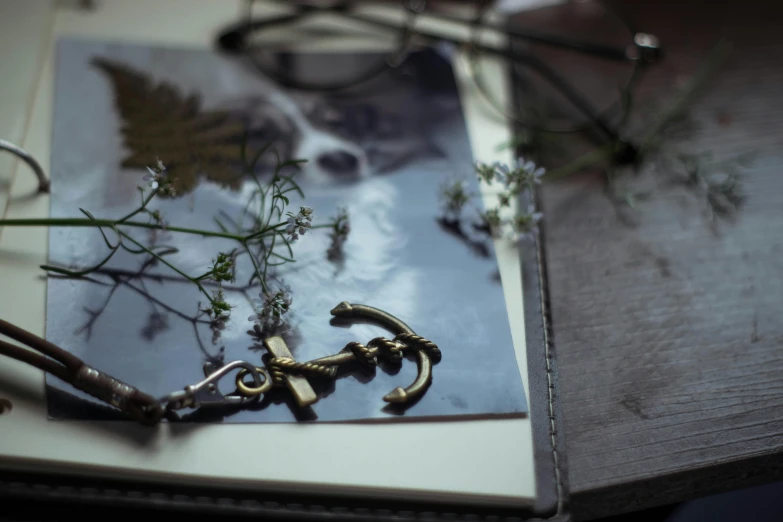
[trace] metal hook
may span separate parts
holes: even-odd
[[[199,408],[203,406],[238,406],[256,400],[259,395],[225,395],[220,392],[217,385],[218,381],[235,369],[242,369],[253,377],[253,386],[257,388],[261,387],[263,383],[261,376],[254,366],[248,362],[239,360],[228,363],[212,373],[203,380],[187,387],[181,391],[174,392],[165,397],[161,401],[169,411],[187,408]]]
[[[50,182],[40,165],[30,153],[18,146],[6,140],[0,139],[0,150],[5,150],[16,156],[23,161],[33,170],[37,177],[39,182],[38,191],[40,193],[48,193],[50,189]]]

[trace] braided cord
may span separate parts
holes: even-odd
[[[441,360],[441,351],[435,344],[427,339],[412,333],[400,333],[392,340],[381,337],[374,338],[367,345],[357,342],[350,342],[339,353],[352,353],[355,361],[368,370],[374,368],[378,365],[378,356],[389,363],[400,364],[403,357],[403,352],[406,348],[423,350],[436,363]],[[269,360],[267,364],[273,383],[277,386],[284,385],[286,376],[290,374],[331,378],[336,376],[338,363],[328,365],[311,362],[300,363],[289,357],[276,357]]]
[[[299,363],[292,359],[287,357],[276,357],[269,360],[267,366],[273,381],[277,385],[283,385],[285,382],[284,378],[288,373],[298,374],[306,376],[317,376],[331,378],[335,377],[336,368],[308,362],[303,363]]]
[[[439,362],[442,357],[442,353],[436,344],[418,335],[410,333],[402,333],[395,336],[395,340],[401,342],[410,347],[420,349],[426,352],[435,363]]]

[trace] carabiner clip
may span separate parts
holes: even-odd
[[[14,143],[1,139],[0,140],[0,151],[7,151],[26,163],[34,172],[38,180],[38,193],[48,193],[50,190],[50,182],[39,163],[37,161],[31,154]]]
[[[262,386],[263,380],[255,366],[248,362],[239,360],[228,363],[214,372],[198,383],[188,386],[184,390],[171,393],[161,400],[167,412],[187,408],[193,408],[223,406],[240,406],[258,399],[258,395],[254,396],[236,395],[225,395],[220,392],[217,384],[219,380],[232,371],[238,369],[243,369],[253,377],[253,387],[257,388]]]

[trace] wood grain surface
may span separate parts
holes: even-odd
[[[576,519],[587,519],[686,499],[783,477],[783,198],[783,10],[778,2],[707,2],[689,1],[617,1],[617,7],[634,21],[640,30],[658,35],[667,51],[664,61],[646,76],[636,96],[641,106],[656,107],[670,99],[719,39],[725,36],[734,48],[708,89],[690,108],[691,130],[683,135],[678,146],[687,152],[710,151],[719,159],[749,153],[753,155],[743,177],[745,202],[734,219],[713,223],[703,213],[704,203],[683,188],[657,188],[654,197],[637,205],[629,225],[627,208],[620,215],[604,194],[604,181],[599,173],[584,173],[545,186],[542,197],[554,336],[560,373],[560,385],[573,512]],[[646,177],[664,176],[660,169],[650,169]]]

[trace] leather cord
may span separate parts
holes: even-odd
[[[0,340],[0,354],[24,362],[53,375],[64,381],[68,381],[70,373],[66,367],[54,360],[45,357],[28,349],[23,348],[4,341]]]
[[[163,418],[165,412],[161,403],[152,396],[89,366],[81,359],[48,341],[0,318],[0,333],[31,348],[25,348],[0,340],[0,354],[31,365],[55,376],[73,386],[125,412],[135,420],[147,424],[155,424]]]
[[[38,364],[44,364],[41,359],[47,360],[46,356],[62,364],[69,372],[77,372],[84,363],[81,359],[48,341],[22,329],[16,325],[0,319],[0,332],[4,335],[34,349],[44,355],[30,353],[36,357],[29,359],[37,362],[29,362],[35,366],[48,371]],[[1,350],[6,350],[9,343],[3,343]]]

